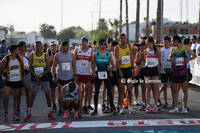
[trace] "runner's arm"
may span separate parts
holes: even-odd
[[[29,63],[29,69],[32,75],[36,76],[33,70],[32,63],[33,65],[33,53],[30,54]]]
[[[77,49],[75,49],[73,56],[73,66],[74,74],[76,74],[76,66],[77,54]]]
[[[110,68],[110,72],[114,71],[113,70],[113,66],[114,66],[113,62],[112,55],[110,52],[109,55],[110,61],[109,59],[110,63],[109,63],[111,67]]]
[[[119,50],[117,46],[115,49],[115,55],[117,68],[119,71],[120,69],[119,56]]]
[[[46,75],[46,74],[50,72],[50,58],[48,54],[47,53],[45,54],[46,58],[47,69],[42,73],[42,77]]]
[[[52,72],[54,78],[56,78],[56,69],[58,62],[58,54],[55,54],[53,61]]]
[[[6,72],[5,74],[6,68],[5,69],[6,66],[7,58],[4,57],[1,64],[1,75],[2,77],[6,76]]]
[[[92,65],[91,63],[92,68],[92,72],[94,75],[95,71],[96,63],[95,64],[96,56],[96,52],[94,52],[92,58]]]

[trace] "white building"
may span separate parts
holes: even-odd
[[[129,41],[135,41],[136,26],[136,25],[134,22],[133,24],[129,24]],[[140,33],[139,34],[140,36],[144,36],[146,31],[146,23],[144,22],[142,23],[140,23],[140,27],[139,31]],[[122,28],[122,33],[125,33],[126,35],[126,26],[125,24]]]

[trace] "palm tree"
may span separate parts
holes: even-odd
[[[149,22],[149,0],[147,0],[147,11],[146,24],[146,36],[148,37],[150,35]]]
[[[120,12],[119,25],[120,29],[119,27],[119,32],[121,35],[122,31],[122,4],[123,6],[122,0],[120,0]]]
[[[114,36],[115,40],[118,40],[118,36],[119,32],[118,34],[119,24],[119,20],[118,19],[114,19],[112,23],[111,19],[109,19],[109,22],[112,28],[113,28]]]
[[[128,14],[128,0],[126,0],[126,31],[127,39],[129,39],[129,27]]]
[[[161,34],[161,29],[162,17],[161,19],[162,14],[161,9],[162,11],[161,6],[162,6],[161,3],[162,5],[162,0],[158,0],[158,1],[157,5],[158,3],[157,8],[157,35],[156,42],[159,43],[161,42],[161,36],[162,32]]]
[[[140,18],[140,0],[137,0],[137,4],[136,15],[136,28],[135,41],[138,42],[139,42],[139,35],[140,35],[139,31],[140,25],[139,26]]]

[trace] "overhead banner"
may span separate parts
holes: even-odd
[[[191,81],[190,82],[190,83],[200,86],[200,56],[199,56],[194,60],[190,61],[191,68],[190,69],[193,77]]]

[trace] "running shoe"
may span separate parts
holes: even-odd
[[[15,114],[17,113],[14,113],[13,116],[14,121],[19,121],[19,117]]]
[[[120,114],[124,114],[125,113],[125,109],[123,108],[121,108],[120,113]]]
[[[62,109],[59,109],[58,114],[59,115],[63,114],[62,113]]]
[[[145,111],[146,107],[146,105],[144,103],[141,107],[140,105],[139,111]]]
[[[107,106],[106,105],[104,112],[102,113],[110,113],[111,111],[109,107]]]
[[[159,107],[155,106],[152,111],[153,113],[157,113],[158,112],[158,108]]]
[[[179,112],[178,108],[176,107],[173,108],[173,109],[168,112],[172,113],[176,113]]]
[[[20,117],[20,111],[19,109],[16,113],[17,117]]]
[[[91,113],[92,117],[93,115],[97,115],[97,110],[95,110]]]
[[[165,109],[169,108],[168,107],[168,103],[165,103],[163,107]]]
[[[188,113],[189,112],[187,108],[188,107],[182,107],[182,112],[184,113]]]
[[[30,119],[31,119],[32,116],[29,114],[28,113],[24,119],[24,121],[26,121]]]
[[[53,104],[52,112],[57,112],[57,109],[56,104]]]
[[[63,118],[65,119],[69,118],[69,112],[68,111],[64,111],[64,115]]]
[[[84,106],[84,113],[87,114],[89,113],[87,106]]]
[[[106,107],[104,103],[102,106],[102,112],[104,112]]]
[[[76,111],[74,113],[74,118],[77,119],[79,118],[79,113],[80,112]]]
[[[88,107],[89,110],[94,110],[94,109],[90,104]]]
[[[8,122],[8,113],[5,113],[4,116],[4,122]]]
[[[116,113],[117,112],[119,115],[120,111],[120,107],[118,105]]]
[[[151,111],[151,110],[150,106],[147,106],[146,109],[146,113],[150,113]]]
[[[55,120],[55,118],[51,112],[48,113],[48,118],[52,120]]]
[[[134,112],[133,108],[131,107],[129,107],[129,114],[133,114]]]
[[[142,105],[137,101],[135,99],[133,104],[136,106]]]

